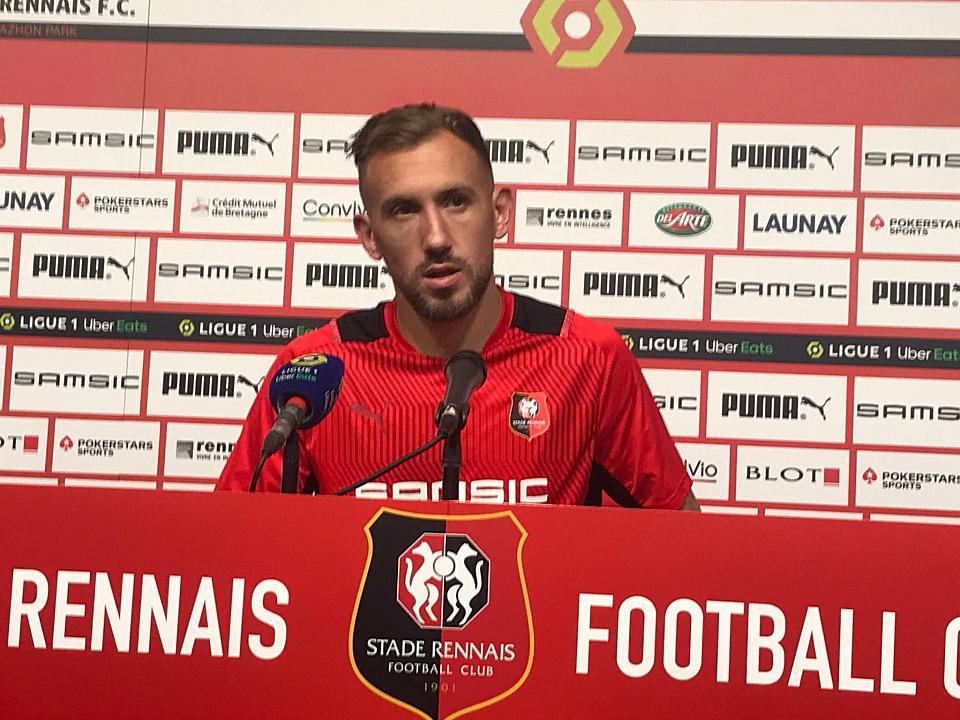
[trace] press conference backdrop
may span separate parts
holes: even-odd
[[[955,523],[960,514],[960,197],[959,4],[951,2],[523,2],[206,2],[176,0],[5,0],[0,1],[0,312],[2,400],[0,467],[1,482],[210,491],[273,357],[283,344],[351,308],[368,307],[394,294],[386,268],[368,259],[353,237],[351,219],[362,207],[346,142],[367,115],[399,103],[428,100],[462,107],[480,119],[497,180],[516,189],[516,215],[509,237],[498,243],[494,270],[501,285],[613,323],[641,365],[709,512]],[[503,478],[507,497],[524,478]]]

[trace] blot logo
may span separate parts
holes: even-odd
[[[623,0],[534,0],[527,8],[521,20],[521,24],[532,47],[536,50],[541,50],[554,61],[557,67],[573,69],[590,69],[598,67],[612,52],[624,50],[637,29]]]
[[[527,532],[510,511],[479,515],[422,515],[381,508],[364,528],[370,546],[351,625],[350,658],[354,672],[367,688],[389,702],[427,720],[442,720],[459,717],[508,697],[522,687],[532,667],[534,642],[532,619],[522,564],[522,552]],[[448,692],[455,682],[456,694]]]

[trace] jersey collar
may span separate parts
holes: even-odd
[[[512,323],[514,312],[514,295],[498,287],[502,302],[501,315],[496,326],[484,345],[482,352],[486,352],[493,348],[504,336]],[[395,299],[387,302],[384,307],[384,319],[389,336],[406,352],[420,354],[403,336],[398,327],[396,313],[396,303]]]

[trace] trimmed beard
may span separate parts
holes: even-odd
[[[454,264],[464,275],[467,281],[467,292],[461,299],[457,300],[451,297],[452,292],[444,291],[429,293],[417,287],[426,270],[434,261],[430,260],[424,263],[413,271],[410,278],[399,278],[392,276],[396,289],[420,317],[433,322],[448,322],[461,319],[471,312],[478,303],[490,282],[493,272],[492,252],[488,260],[478,265],[476,271],[456,258],[444,258],[443,262]]]

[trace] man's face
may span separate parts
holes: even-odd
[[[493,266],[493,239],[506,235],[512,202],[509,189],[495,190],[485,167],[469,145],[448,131],[440,131],[413,148],[376,155],[367,162],[362,188],[366,212],[354,218],[355,229],[369,256],[385,261],[397,291],[419,315],[434,322],[461,319],[475,306],[491,282]]]

